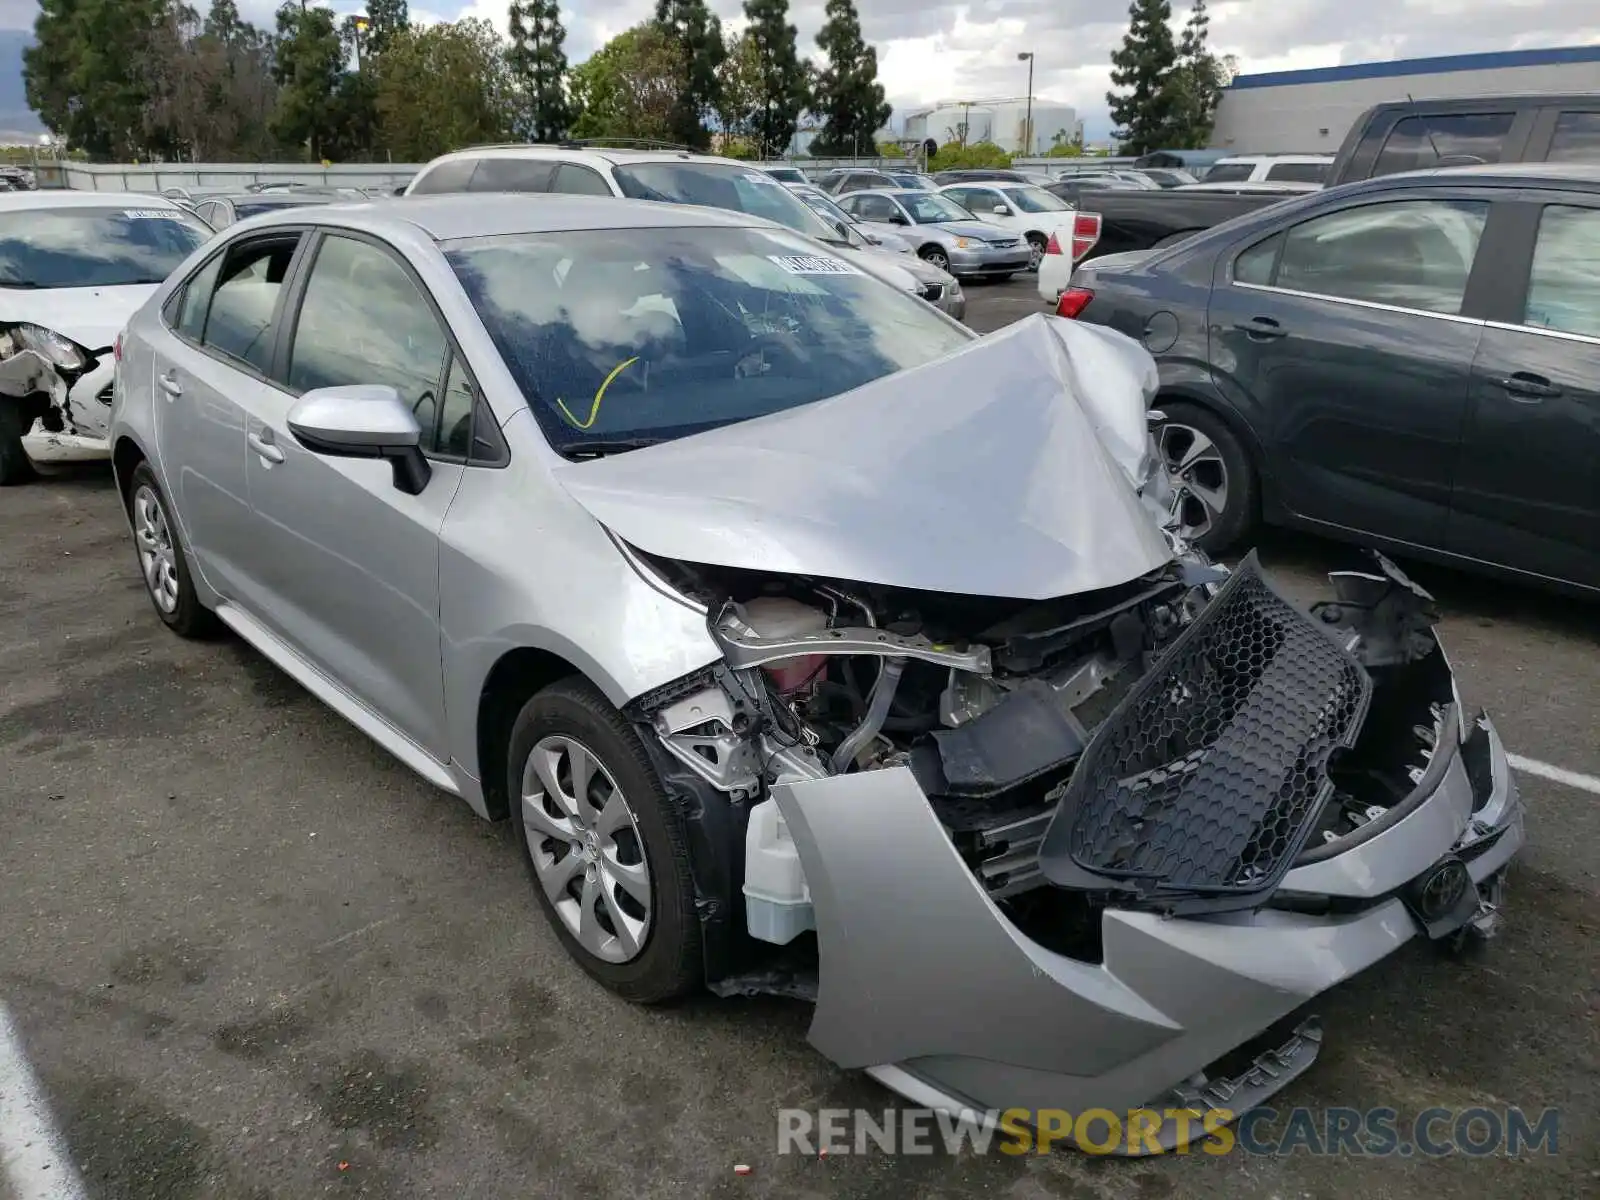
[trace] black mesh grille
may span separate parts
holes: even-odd
[[[1370,700],[1371,680],[1360,664],[1264,582],[1253,555],[1243,563],[1209,606],[1107,718],[1079,762],[1040,853],[1045,876],[1066,886],[1134,889],[1154,901],[1177,894],[1248,899],[1274,887],[1294,860],[1332,786],[1325,772],[1334,749],[1354,743]]]

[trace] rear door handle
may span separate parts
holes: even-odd
[[[285,460],[285,454],[273,442],[270,430],[264,430],[260,433],[252,431],[247,436],[249,447],[270,464],[282,464]]]
[[[1286,336],[1287,332],[1277,320],[1267,317],[1256,317],[1245,321],[1236,323],[1235,328],[1253,338],[1264,339],[1271,339]]]
[[[182,388],[174,372],[158,374],[158,381],[161,388],[170,397],[179,397],[182,393]]]
[[[1558,397],[1562,394],[1562,389],[1549,381],[1546,377],[1530,372],[1518,372],[1500,381],[1500,386],[1513,397],[1534,401]]]

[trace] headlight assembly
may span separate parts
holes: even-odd
[[[30,323],[18,323],[0,326],[0,358],[6,358],[25,350],[33,350],[59,369],[67,371],[80,371],[89,365],[90,359],[81,347],[69,339],[49,329]]]

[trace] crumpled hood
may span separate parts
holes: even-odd
[[[127,286],[68,288],[41,290],[0,289],[0,322],[28,322],[50,329],[91,351],[109,348],[133,315],[157,290],[159,285],[140,284]]]
[[[1146,410],[1157,376],[1149,353],[1119,333],[1037,314],[929,364],[883,378],[836,397],[628,453],[557,466],[556,477],[574,499],[623,541],[659,556],[722,566],[825,577],[950,593],[1041,599],[1117,585],[1155,569],[1173,556],[1169,543],[1137,490],[1149,467]]]

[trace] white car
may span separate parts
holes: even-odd
[[[983,222],[994,224],[1025,237],[1030,248],[1029,270],[1037,270],[1046,254],[1049,241],[1053,234],[1060,239],[1069,239],[1073,235],[1075,210],[1071,204],[1035,185],[1001,181],[991,182],[959,182],[942,187],[940,191]]]
[[[1213,184],[1269,182],[1322,185],[1335,160],[1331,155],[1283,155],[1245,155],[1225,157],[1216,161],[1202,177],[1201,183]]]
[[[107,458],[115,341],[128,320],[172,270],[211,236],[211,230],[176,202],[159,196],[47,192],[0,193],[0,485],[32,479],[34,463]]]

